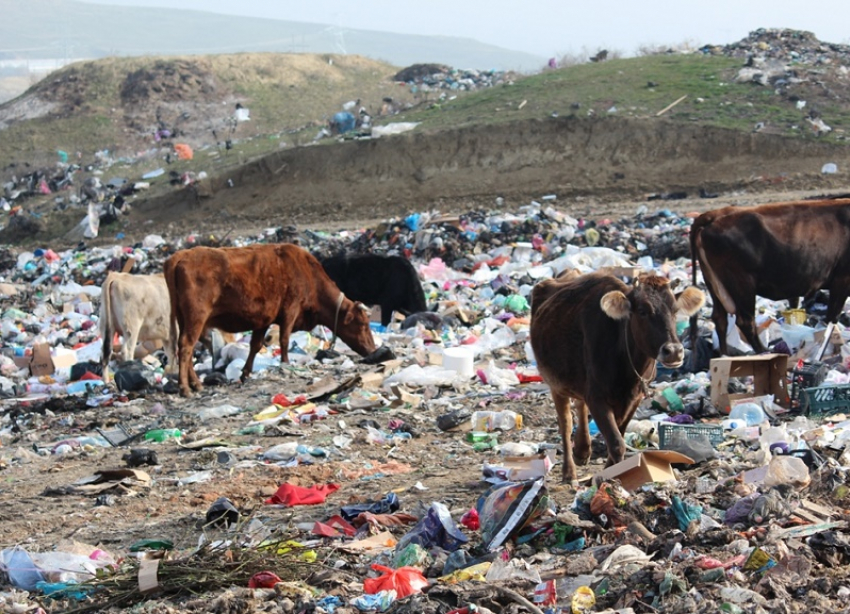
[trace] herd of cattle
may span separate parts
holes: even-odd
[[[586,463],[590,456],[589,416],[595,420],[608,448],[608,465],[621,461],[625,452],[623,433],[654,376],[657,361],[672,369],[681,366],[685,353],[676,331],[676,313],[692,316],[691,332],[696,332],[696,315],[706,300],[696,285],[698,264],[713,305],[712,317],[719,337],[721,353],[726,353],[727,314],[735,315],[744,335],[757,352],[765,350],[755,331],[755,295],[775,300],[795,300],[822,289],[830,291],[827,320],[836,321],[850,292],[850,197],[763,205],[750,208],[727,207],[698,215],[691,228],[693,283],[676,296],[676,284],[655,274],[641,274],[629,283],[603,272],[580,275],[571,270],[537,284],[532,291],[530,337],[540,374],[550,386],[563,444],[563,480],[576,482],[575,461]],[[341,255],[321,262],[305,250],[289,243],[233,248],[198,247],[177,252],[164,264],[164,275],[144,276],[110,273],[103,287],[100,318],[104,367],[110,361],[113,334],[123,335],[122,358],[131,359],[137,341],[163,339],[171,364],[177,365],[180,394],[188,396],[202,387],[193,367],[193,349],[209,328],[231,333],[251,331],[250,352],[241,375],[244,381],[272,323],[280,328],[281,361],[286,363],[290,333],[324,325],[362,357],[377,351],[366,305],[381,305],[383,324],[388,324],[393,310],[409,315],[427,311],[422,285],[413,266],[403,256]],[[571,398],[576,414],[575,455],[573,451]]]

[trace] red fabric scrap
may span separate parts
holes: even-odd
[[[273,588],[278,583],[283,581],[275,574],[269,571],[263,571],[255,574],[249,579],[248,586],[250,588]]]
[[[296,486],[292,484],[286,483],[281,485],[273,496],[265,501],[265,504],[274,504],[287,506],[308,505],[320,504],[324,502],[327,496],[340,488],[340,485],[331,483],[323,485],[317,485],[307,488]]]

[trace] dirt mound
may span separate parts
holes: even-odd
[[[196,60],[158,60],[151,67],[141,68],[127,75],[120,88],[120,100],[125,105],[134,105],[147,104],[154,100],[166,102],[173,102],[193,99],[198,96],[208,96],[216,94],[217,89],[215,75],[210,71],[208,63]]]

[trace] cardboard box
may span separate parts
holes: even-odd
[[[728,413],[731,401],[735,399],[772,394],[776,404],[788,408],[790,402],[787,383],[787,368],[788,356],[784,354],[764,354],[755,356],[727,357],[717,358],[710,361],[711,392],[710,399],[713,405],[722,411]],[[729,395],[728,390],[729,379],[733,377],[747,377],[752,375],[754,391],[751,393]]]
[[[29,366],[32,375],[38,377],[46,375],[52,375],[55,371],[55,366],[50,353],[50,346],[46,343],[41,343],[33,346],[32,353],[32,359]]]
[[[614,479],[618,479],[623,487],[632,492],[644,484],[655,482],[664,482],[676,479],[672,467],[672,463],[693,464],[694,460],[687,456],[674,451],[658,450],[647,450],[624,460],[607,468],[596,476],[596,482]]]

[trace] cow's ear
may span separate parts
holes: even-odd
[[[681,280],[677,278],[669,281],[669,288],[671,291],[675,291],[676,289],[680,284]]]
[[[704,293],[694,286],[690,286],[683,291],[677,300],[677,308],[688,316],[692,315],[698,311],[705,303],[705,297]]]
[[[631,312],[631,305],[629,299],[623,292],[614,290],[607,293],[600,299],[600,307],[607,316],[615,320],[620,320],[628,318]]]

